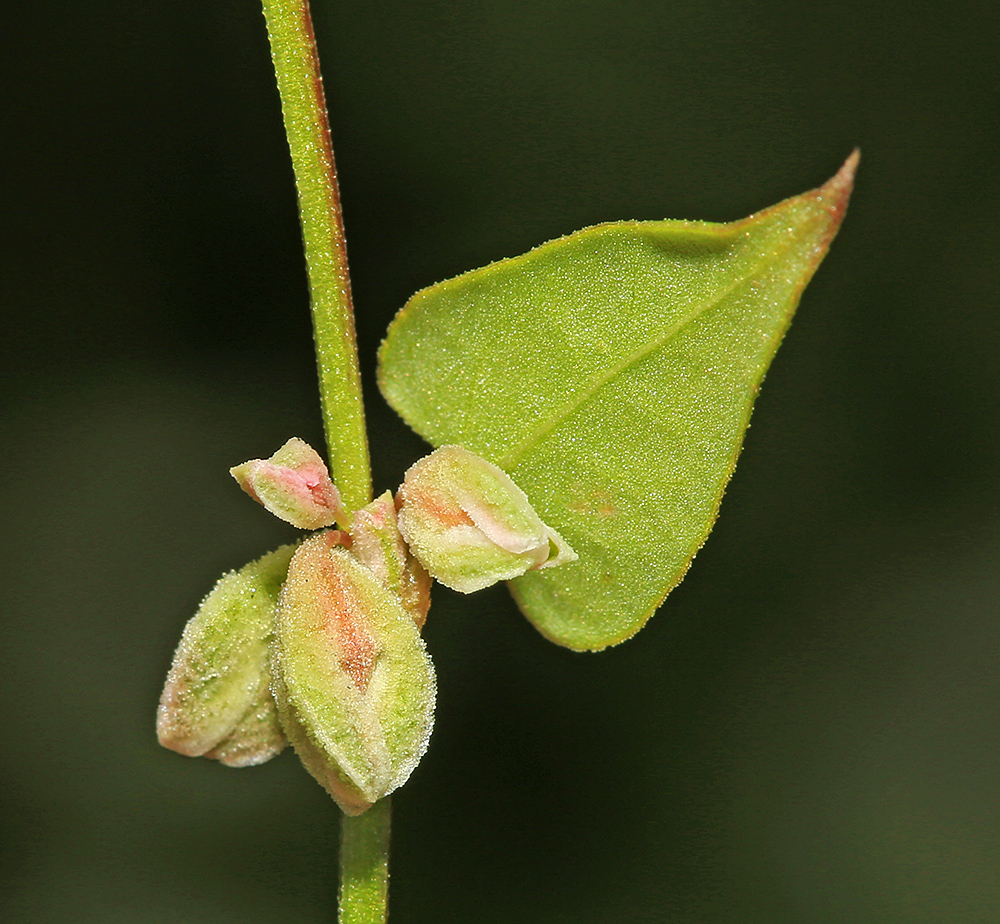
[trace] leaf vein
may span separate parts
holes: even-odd
[[[594,398],[607,384],[632,366],[636,365],[662,347],[700,317],[715,308],[735,290],[762,274],[767,267],[777,261],[791,246],[791,241],[786,241],[780,249],[767,255],[770,259],[762,259],[751,271],[737,279],[714,298],[699,306],[637,350],[628,355],[597,377],[591,387],[575,394],[572,400],[561,407],[533,433],[496,462],[501,468],[508,471],[520,461],[524,455],[541,443],[545,437]]]

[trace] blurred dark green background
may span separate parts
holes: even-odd
[[[852,210],[770,373],[718,526],[684,583],[637,638],[600,655],[570,654],[543,641],[498,588],[467,600],[441,590],[426,634],[439,671],[440,709],[430,752],[396,800],[392,914],[394,922],[808,924],[995,922],[1000,916],[1000,379],[997,5],[992,2],[658,2],[654,0],[317,3],[315,9],[343,190],[367,385],[381,331],[414,289],[592,223],[622,218],[734,219],[824,181],[857,143],[864,153]],[[235,771],[160,750],[153,737],[154,704],[181,627],[218,574],[285,541],[290,532],[240,494],[226,468],[295,436],[322,443],[294,197],[261,14],[253,2],[34,1],[5,9],[2,272],[2,699],[0,919],[11,924],[249,924],[329,922],[336,888],[337,810],[289,752],[263,768]],[[423,447],[368,388],[377,487],[392,487]]]

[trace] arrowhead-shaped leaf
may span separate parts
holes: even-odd
[[[843,219],[857,161],[856,152],[826,185],[732,224],[680,221],[614,223],[590,228],[416,293],[393,322],[380,352],[379,385],[390,404],[431,445],[459,444],[499,465],[525,492],[541,517],[561,534],[579,555],[578,562],[521,576],[509,585],[523,612],[548,639],[577,650],[598,650],[635,634],[682,577],[710,530],[737,458],[759,385],[807,285]]]

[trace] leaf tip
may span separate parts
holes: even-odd
[[[815,191],[816,197],[824,202],[831,219],[831,238],[838,228],[844,217],[853,190],[855,174],[860,160],[860,148],[855,147],[837,173]]]

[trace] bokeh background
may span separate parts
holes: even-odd
[[[664,0],[374,0],[362,5],[316,0],[315,12],[341,174],[378,488],[392,487],[424,447],[386,408],[371,381],[374,352],[391,316],[415,289],[587,225],[622,218],[735,219],[824,181],[856,144],[864,153],[851,211],[769,374],[719,523],[686,579],[637,638],[599,655],[577,655],[547,644],[519,615],[501,587],[465,600],[442,589],[425,634],[439,670],[440,706],[430,753],[395,800],[392,914],[395,922],[799,924],[995,922],[1000,914],[1000,420],[998,6],[991,2]],[[288,539],[290,532],[240,494],[226,468],[271,451],[292,434],[322,444],[295,202],[261,13],[252,1],[35,0],[4,10],[2,296],[2,555],[0,919],[11,924],[309,924],[333,920],[338,812],[289,752],[262,768],[236,771],[160,750],[152,732],[158,691],[182,626],[217,576]]]

